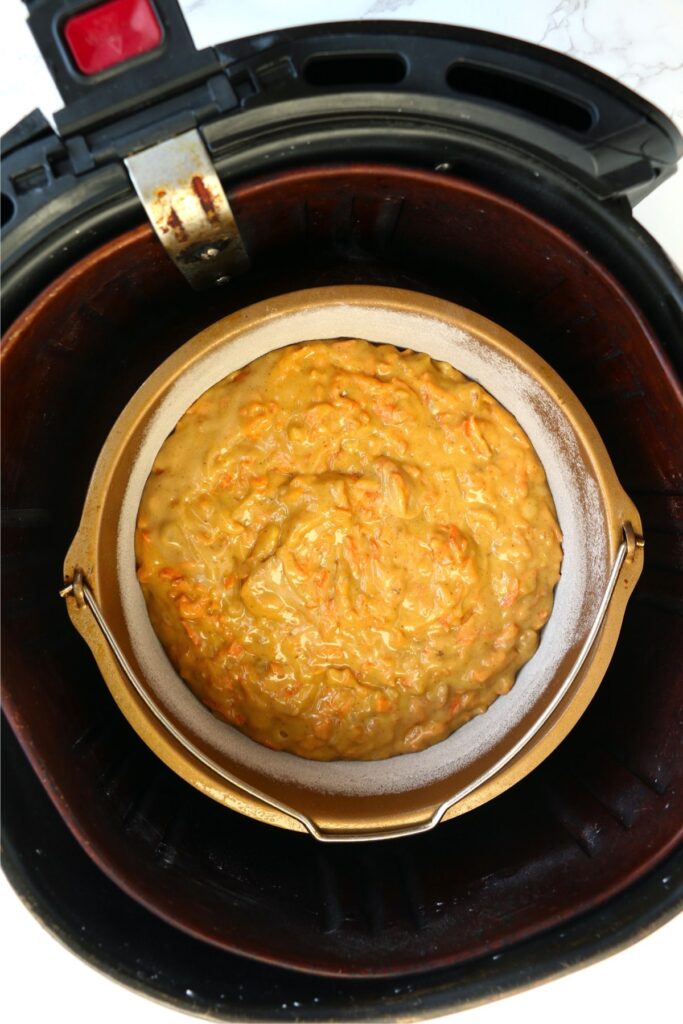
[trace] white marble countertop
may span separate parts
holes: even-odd
[[[577,58],[610,75],[649,99],[683,128],[683,0],[427,0],[329,0],[324,6],[309,0],[179,0],[198,46],[292,25],[324,21],[372,19],[407,19],[458,24],[498,32],[544,45]],[[645,1019],[674,1020],[680,1001],[680,952],[683,947],[683,918],[679,917],[645,939],[606,960],[536,988],[453,1016],[453,1024],[533,1024],[550,1019],[556,1024],[608,1016],[625,1024],[640,1024]],[[4,972],[2,995],[7,1020],[46,1021],[55,1017],[79,1024],[96,1020],[100,1024],[165,1024],[188,1019],[185,1015],[145,1000],[93,971],[65,950],[33,920],[4,879],[0,878],[1,949]],[[3,0],[0,26],[0,130],[5,131],[37,105],[49,115],[62,104],[25,24],[25,12],[20,0]],[[635,214],[679,265],[683,267],[683,173],[677,174],[637,207]]]

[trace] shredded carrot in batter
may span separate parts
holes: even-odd
[[[538,632],[549,616],[561,562],[561,537],[543,468],[518,423],[486,391],[451,367],[419,354],[355,340],[301,344],[269,354],[211,388],[194,403],[161,448],[143,494],[136,538],[139,577],[154,628],[183,679],[214,713],[268,747],[318,759],[374,759],[421,749],[441,740],[510,689],[518,671],[537,649]]]

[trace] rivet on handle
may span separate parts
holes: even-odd
[[[60,597],[65,598],[69,596],[73,596],[79,609],[86,606],[86,601],[84,589],[84,576],[82,570],[78,568],[74,572],[73,579],[66,584],[59,592]]]
[[[623,530],[627,548],[626,561],[630,562],[634,559],[637,549],[644,549],[644,539],[642,535],[636,533],[631,523],[627,521],[623,525]]]

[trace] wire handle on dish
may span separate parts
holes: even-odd
[[[499,772],[524,748],[556,709],[576,678],[591,650],[602,625],[624,562],[633,558],[636,549],[644,546],[643,538],[636,534],[630,522],[623,524],[623,539],[617,551],[605,591],[588,635],[563,683],[541,715],[511,749],[488,769],[446,801],[441,804],[427,821],[382,833],[357,831],[331,832],[319,829],[311,818],[292,807],[279,801],[239,778],[209,757],[178,731],[140,681],[114,636],[80,567],[75,569],[71,578],[60,592],[61,597],[73,597],[79,608],[88,607],[121,669],[145,704],[158,720],[183,747],[209,769],[245,793],[297,820],[317,840],[326,842],[357,841],[397,838],[428,831],[435,827],[449,809]]]

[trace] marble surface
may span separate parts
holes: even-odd
[[[397,0],[330,0],[323,5],[307,0],[179,0],[198,46],[282,27],[319,21],[378,19],[405,19],[451,23],[494,31],[544,45],[577,58],[614,77],[655,103],[683,129],[683,0]],[[642,941],[607,960],[535,989],[452,1017],[453,1024],[533,1024],[550,1019],[556,1024],[608,1015],[624,1024],[641,1024],[643,1019],[674,1020],[679,997],[680,950],[683,946],[683,919],[679,917]],[[39,1021],[68,1016],[71,1024],[89,1024],[95,1013],[98,1024],[152,1024],[188,1020],[187,1016],[144,1000],[97,974],[58,945],[30,916],[4,879],[0,879],[0,949],[4,971],[2,994],[7,1019]],[[0,130],[4,131],[37,105],[48,115],[62,105],[25,24],[25,12],[20,0],[2,0],[0,23]],[[679,173],[638,206],[635,214],[678,263],[683,266],[683,173]],[[292,1020],[296,1019],[296,1007],[290,1007]]]

